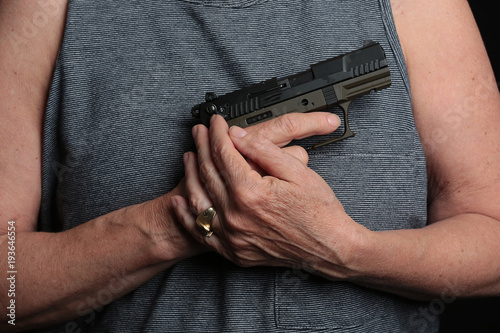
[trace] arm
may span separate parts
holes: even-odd
[[[3,270],[0,282],[0,331],[38,328],[78,317],[93,309],[103,306],[102,301],[109,302],[127,293],[177,261],[203,251],[184,231],[176,227],[169,197],[173,194],[183,194],[183,183],[171,193],[152,201],[119,210],[95,219],[71,230],[59,233],[35,232],[41,192],[41,145],[43,116],[51,77],[65,23],[66,1],[37,2],[13,0],[0,1],[0,101],[0,248],[0,266]],[[8,297],[9,284],[6,278],[8,245],[7,229],[9,220],[16,220],[16,274],[15,297]],[[15,299],[16,309],[15,326],[7,324],[7,306],[11,299]]]
[[[305,260],[320,274],[332,279],[342,279],[416,299],[430,298],[453,289],[454,297],[500,294],[500,207],[499,203],[500,189],[500,99],[483,45],[466,1],[447,0],[443,1],[422,0],[417,2],[401,1],[394,5],[397,26],[404,49],[411,78],[416,123],[423,142],[428,163],[430,204],[429,211],[430,225],[422,229],[375,232],[365,229],[349,217],[326,184],[304,165],[256,133],[233,127],[230,131],[220,117],[213,118],[209,131],[201,126],[195,133],[199,161],[189,157],[186,162],[187,189],[189,196],[205,199],[185,201],[180,197],[173,197],[180,220],[193,236],[237,263],[244,266],[263,265],[301,267]],[[200,213],[213,204],[218,212],[213,222],[214,237],[205,238],[196,226],[194,212]],[[265,177],[253,171],[241,154],[265,170]]]
[[[427,294],[438,294],[449,287],[450,283],[456,286],[460,296],[500,295],[500,245],[498,241],[500,234],[500,98],[490,64],[472,15],[466,1],[413,1],[394,0],[393,4],[396,23],[407,61],[412,89],[415,120],[423,143],[428,165],[429,187],[429,226],[421,230],[413,230],[379,233],[367,247],[384,264],[382,270],[371,267],[367,261],[361,263],[378,284],[395,284]],[[373,244],[391,244],[384,248]],[[423,44],[427,51],[421,52]]]

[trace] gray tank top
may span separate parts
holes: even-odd
[[[116,209],[155,198],[173,189],[183,176],[182,154],[194,148],[190,131],[195,122],[190,112],[192,106],[201,102],[207,90],[223,94],[272,77],[283,77],[308,69],[309,65],[361,47],[365,39],[379,42],[385,49],[392,76],[392,87],[355,100],[350,109],[351,126],[358,136],[311,152],[309,165],[329,183],[352,218],[372,230],[419,228],[426,224],[426,176],[424,156],[412,114],[408,75],[392,17],[389,0],[214,0],[126,1],[72,0],[69,5],[66,27],[51,87],[44,126],[42,202],[38,230],[55,232],[71,228]],[[344,282],[331,282],[315,276],[304,267],[290,268],[257,267],[241,268],[215,254],[205,254],[180,262],[122,298],[92,313],[49,331],[60,332],[75,327],[83,332],[394,332],[436,331],[438,321],[425,303],[411,301]],[[311,137],[306,144],[320,140]]]

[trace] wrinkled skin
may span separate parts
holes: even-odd
[[[262,130],[246,130],[236,127],[229,129],[221,116],[212,118],[210,130],[203,126],[198,126],[193,129],[198,154],[190,153],[185,154],[186,184],[189,202],[178,195],[174,199],[179,219],[190,233],[201,242],[242,267],[259,265],[297,267],[307,266],[320,272],[334,270],[333,278],[343,278],[348,272],[348,252],[344,245],[350,242],[335,242],[340,238],[360,237],[365,230],[348,216],[329,185],[315,172],[307,167],[307,153],[300,147],[281,148],[262,134]],[[196,216],[212,205],[218,213],[212,223],[213,237],[205,237],[195,222]]]

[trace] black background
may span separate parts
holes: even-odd
[[[472,332],[500,332],[500,298],[487,298],[481,299],[456,300],[445,305],[441,320],[441,333]],[[500,56],[498,48],[498,39],[500,16],[500,11],[498,10],[499,2],[492,0],[470,0],[469,3],[474,14],[494,70],[497,82],[499,82],[500,70]]]
[[[491,0],[470,0],[469,2],[482,36],[495,72],[497,82],[500,82],[500,54],[498,42],[498,35],[500,32],[499,26],[500,18],[499,1]]]

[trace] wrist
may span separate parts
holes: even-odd
[[[356,281],[365,279],[370,273],[372,263],[377,266],[376,262],[380,258],[376,255],[378,240],[377,233],[366,228],[361,225],[359,225],[358,231],[352,234],[351,241],[351,246],[349,249],[348,262],[349,274],[346,278],[351,281]]]
[[[194,239],[182,226],[178,221],[171,202],[172,195],[180,194],[175,190],[170,193],[144,203],[137,205],[137,216],[135,220],[135,224],[140,231],[147,239],[150,246],[149,253],[152,260],[158,262],[170,262],[171,264],[207,251],[205,247],[198,243]]]
[[[367,259],[367,255],[371,252],[373,248],[375,232],[372,231],[354,221],[351,217],[346,214],[343,223],[338,223],[332,224],[333,232],[328,234],[335,235],[328,240],[329,244],[330,253],[327,258],[328,262],[326,265],[320,265],[318,269],[322,274],[328,278],[336,280],[348,280],[355,281],[366,274],[364,264]],[[340,224],[345,226],[339,229]]]
[[[395,286],[401,283],[405,271],[417,264],[417,259],[421,255],[421,251],[425,248],[420,242],[419,237],[414,234],[414,230],[373,231],[366,229],[352,250],[349,264],[351,275],[347,278],[352,282],[367,285],[378,288],[390,285]]]

